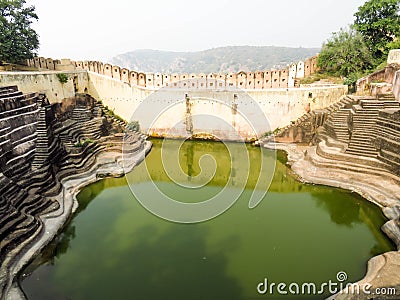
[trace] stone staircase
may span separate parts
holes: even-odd
[[[97,106],[102,110],[103,114],[112,119],[112,121],[121,126],[121,128],[125,129],[127,122],[119,119],[114,116],[113,113],[100,102],[99,103],[98,101]]]
[[[323,110],[315,110],[305,114],[289,125],[280,129],[274,136],[275,140],[279,142],[288,142],[287,138],[290,138],[290,142],[301,142],[310,143],[317,130],[320,126],[324,125],[325,130],[330,134],[338,138],[342,141],[348,140],[347,120],[351,105],[358,102],[358,100],[347,96]],[[298,133],[301,133],[301,137],[297,137]]]
[[[111,115],[105,116],[101,105],[92,106],[96,101],[88,96],[79,97],[71,110],[67,107],[63,115],[55,116],[57,110],[49,103],[44,95],[34,94],[23,95],[16,87],[0,87],[0,300],[10,282],[9,266],[15,258],[21,255],[34,241],[42,236],[43,225],[41,217],[48,214],[57,215],[61,204],[56,200],[62,195],[63,187],[61,183],[65,178],[76,177],[85,172],[91,172],[96,165],[98,155],[108,151],[134,153],[142,148],[146,137],[136,133],[131,133],[132,137],[126,147],[122,146],[123,133],[113,134],[120,131],[125,127],[125,123]],[[91,102],[87,106],[81,105],[87,101]],[[85,141],[81,146],[80,141]]]
[[[375,146],[378,151],[378,159],[384,162],[390,166],[392,172],[400,176],[400,110],[395,108],[389,108],[380,111],[377,119],[375,128],[376,138],[373,142]]]
[[[339,141],[343,143],[348,143],[349,139],[349,134],[348,125],[351,107],[355,104],[358,103],[359,99],[346,96],[337,103],[333,105],[331,109],[327,108],[330,113],[326,120],[324,124],[324,128],[327,133]]]
[[[350,125],[351,135],[348,147],[346,153],[354,155],[358,155],[377,158],[378,152],[373,142],[378,133],[375,128],[379,113],[380,110],[389,108],[400,109],[398,102],[393,100],[378,100],[362,99],[358,105],[353,105],[350,116]]]
[[[366,167],[371,174],[376,171],[385,172],[389,171],[394,174],[400,175],[400,105],[391,94],[385,94],[378,97],[366,96],[346,96],[336,103],[326,108],[325,117],[320,118],[323,125],[315,130],[315,137],[312,141],[317,145],[315,153],[324,159],[340,161],[345,169]],[[286,139],[294,132],[293,128],[306,125],[311,129],[305,136],[309,139],[313,128],[310,124],[321,125],[314,120],[316,113],[311,112],[304,115],[290,125],[280,130],[275,136],[275,142],[298,142],[294,139]],[[339,164],[334,164],[334,168],[340,168]]]
[[[87,108],[83,106],[76,106],[73,110],[71,119],[82,123],[89,121],[91,118],[91,111]]]

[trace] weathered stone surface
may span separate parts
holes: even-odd
[[[393,64],[399,64],[400,66],[400,49],[392,49],[394,50],[390,50],[388,57],[387,62],[388,65]]]
[[[0,87],[0,298],[17,298],[22,295],[13,283],[15,278],[26,263],[46,245],[66,222],[76,206],[75,194],[85,185],[108,176],[120,176],[129,171],[143,159],[151,147],[150,143],[145,141],[145,137],[133,132],[128,133],[129,139],[136,142],[123,147],[123,135],[115,134],[123,131],[124,123],[120,121],[116,122],[114,117],[102,112],[102,107],[91,97],[80,95],[61,104],[50,104],[44,95],[31,94],[23,95],[14,87]],[[122,164],[122,153],[130,163],[126,165]]]
[[[344,290],[340,293],[328,298],[328,300],[352,300],[375,299],[381,300],[388,299],[400,299],[400,252],[388,252],[370,259],[368,263],[368,271],[365,277],[357,283],[361,288],[359,294],[353,289],[349,288]]]

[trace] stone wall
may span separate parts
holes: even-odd
[[[242,89],[261,89],[294,87],[295,82],[294,79],[299,79],[314,73],[317,71],[317,55],[295,64],[292,64],[285,69],[279,70],[269,70],[253,72],[242,72],[226,74],[175,74],[143,73],[96,61],[78,61],[46,59],[42,57],[37,57],[33,59],[27,60],[27,66],[34,67],[45,70],[85,70],[89,71],[117,79],[132,85],[155,89],[170,86],[177,88],[186,88],[186,86],[178,83],[188,79],[192,80],[189,84],[192,89],[215,89],[214,81],[218,79],[218,88],[234,87]]]
[[[29,93],[33,91],[45,93],[51,103],[62,102],[64,99],[74,97],[76,93],[83,93],[87,91],[88,83],[88,73],[85,71],[43,71],[41,72],[0,72],[0,86],[18,86],[20,91],[24,93]],[[58,74],[66,74],[69,80],[65,83],[61,83],[58,77]]]
[[[104,75],[89,72],[89,81],[88,94],[101,101],[117,114],[129,121],[132,117],[140,123],[143,131],[155,136],[162,136],[178,122],[186,116],[186,107],[183,102],[187,95],[191,100],[193,112],[213,115],[217,110],[225,120],[232,123],[235,117],[231,107],[236,95],[236,110],[256,122],[261,118],[267,118],[269,122],[269,127],[262,128],[263,132],[256,132],[260,134],[279,127],[284,127],[310,110],[321,109],[328,106],[337,101],[347,93],[347,86],[315,87],[285,89],[243,90],[234,88],[199,90],[190,88],[191,80],[181,81],[180,84],[186,84],[186,89],[180,88],[166,88],[155,91],[144,87],[134,86]],[[133,116],[134,112],[140,107],[151,107],[152,104],[156,110],[161,107],[174,106],[174,108],[163,113],[164,125],[155,130],[143,125],[152,121],[149,113],[137,114]],[[244,133],[247,127],[236,120],[235,125],[244,136],[249,135]],[[185,128],[181,125],[179,136],[184,137]],[[200,132],[208,129],[200,127],[194,129]]]
[[[387,66],[383,69],[375,72],[357,80],[356,87],[357,95],[366,95],[379,96],[379,94],[391,93],[392,91],[396,90],[395,85],[400,83],[395,82],[396,72],[400,70],[400,49],[390,50],[387,61]]]
[[[391,171],[399,176],[400,176],[400,156],[399,152],[400,138],[400,109],[386,109],[380,111],[376,123],[376,132],[378,133],[373,141],[374,145],[378,151],[378,159],[386,163],[391,167]]]
[[[23,92],[32,91],[45,92],[51,103],[61,103],[72,97],[77,93],[85,93],[102,102],[106,106],[128,122],[139,106],[148,105],[148,97],[154,93],[162,95],[168,94],[168,97],[154,99],[156,108],[160,105],[174,105],[185,99],[185,95],[198,98],[193,104],[193,108],[202,107],[201,111],[209,114],[215,111],[216,106],[222,111],[227,120],[234,120],[229,106],[236,94],[245,95],[238,97],[236,110],[251,117],[250,102],[257,105],[253,107],[254,112],[263,113],[269,121],[269,127],[262,128],[264,132],[285,126],[305,113],[311,110],[323,108],[335,102],[347,93],[347,86],[315,87],[311,86],[300,88],[241,89],[234,87],[219,86],[220,83],[229,82],[229,80],[221,82],[216,73],[212,77],[204,74],[198,79],[192,79],[193,74],[185,75],[162,75],[153,77],[156,84],[163,78],[171,84],[163,89],[146,87],[129,83],[106,75],[102,75],[95,72],[82,70],[78,71],[8,72],[0,72],[0,85],[18,85]],[[173,113],[173,109],[164,115],[172,122],[185,115],[186,107],[177,105],[175,109],[178,115],[167,115]],[[247,79],[247,73],[242,73],[242,77],[236,78],[237,74],[232,74],[232,81],[238,81],[247,86],[251,84]],[[60,72],[68,75],[68,81],[62,85],[57,76]],[[162,135],[165,129],[171,128],[173,124],[165,124],[165,128],[154,132],[155,135]],[[145,78],[143,73],[137,74],[129,73],[143,82]],[[140,115],[137,120],[143,124],[147,122],[146,115]],[[204,90],[196,88],[201,84],[210,86]],[[210,102],[209,99],[220,100],[217,104]],[[254,76],[261,78],[262,73],[255,73]],[[207,128],[194,128],[199,131],[205,131]],[[274,79],[274,74],[269,74],[270,78]],[[141,127],[145,131],[150,128]],[[237,127],[241,124],[236,122]],[[185,80],[180,79],[185,76]]]
[[[393,90],[392,90],[395,97],[397,101],[400,101],[400,71],[397,71],[395,74],[393,81]]]

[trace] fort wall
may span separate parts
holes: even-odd
[[[208,80],[208,84],[213,84],[214,88],[208,88],[200,90],[196,87],[204,81],[196,82],[191,78],[179,81],[172,75],[172,85],[161,89],[131,85],[127,83],[105,75],[89,72],[89,78],[88,93],[93,97],[101,101],[118,115],[129,121],[139,106],[169,107],[177,106],[164,113],[163,125],[152,132],[157,136],[162,136],[177,123],[185,118],[186,110],[184,101],[188,96],[193,111],[210,114],[216,111],[226,120],[244,128],[245,124],[240,124],[232,110],[232,106],[235,101],[237,112],[243,112],[248,117],[253,117],[252,112],[261,112],[268,120],[271,127],[263,130],[271,130],[285,126],[311,109],[321,109],[328,106],[337,101],[343,96],[347,94],[347,86],[290,88],[251,89],[242,90],[235,88],[223,87],[226,81],[221,81],[216,78],[212,81]],[[134,116],[135,120],[139,121],[142,125],[142,130],[146,131],[151,128],[143,127],[143,124],[148,124],[151,120],[147,120],[148,114]],[[185,131],[182,124],[179,135],[183,137]],[[207,128],[198,128],[199,132]],[[248,129],[243,129],[243,134]],[[207,79],[204,74],[203,80]],[[220,101],[218,103],[211,99]]]
[[[29,93],[33,91],[45,93],[51,103],[60,102],[64,99],[74,97],[76,93],[84,93],[87,91],[88,83],[88,75],[87,71],[63,71],[57,72],[46,71],[42,72],[4,72],[0,73],[0,86],[18,86],[19,90],[25,93]],[[60,72],[68,76],[68,81],[62,84],[57,76]]]
[[[69,71],[76,70],[86,70],[120,80],[124,82],[139,86],[151,88],[160,88],[169,86],[172,84],[174,87],[187,88],[184,84],[180,85],[177,83],[191,78],[189,85],[193,88],[202,89],[207,88],[212,90],[215,86],[215,80],[218,79],[220,87],[235,87],[243,89],[294,88],[294,79],[299,79],[314,73],[317,71],[317,55],[295,64],[292,64],[285,69],[277,70],[264,70],[253,72],[241,72],[227,74],[221,73],[201,74],[172,74],[150,73],[143,73],[113,65],[96,61],[73,61],[66,59],[61,60],[48,58],[38,57],[26,61],[28,66],[37,68],[40,70],[65,70]]]
[[[86,93],[98,100],[126,121],[134,120],[140,122],[142,131],[155,136],[165,136],[184,137],[205,132],[228,139],[235,132],[239,132],[242,137],[249,140],[255,139],[261,134],[287,125],[309,111],[326,107],[337,101],[347,93],[347,86],[306,86],[299,88],[292,87],[296,78],[315,71],[316,67],[316,58],[311,58],[303,62],[291,65],[288,69],[224,74],[169,74],[137,72],[111,65],[93,61],[85,61],[55,60],[36,58],[27,62],[39,68],[54,68],[55,71],[16,73],[0,72],[0,83],[6,85],[18,85],[22,91],[38,91],[46,93],[50,102],[61,102],[65,99],[72,97],[77,93]],[[220,117],[233,126],[234,130],[224,128],[217,124],[213,125],[194,120],[196,114]],[[268,124],[260,125],[258,133],[249,127],[249,123],[261,123],[268,119]],[[61,83],[58,76],[61,72],[66,74],[68,79],[66,83]],[[160,108],[164,109],[156,123],[152,124],[157,116],[152,114]],[[144,107],[150,110],[133,116],[134,112]]]
[[[248,136],[248,129],[246,124],[241,124],[236,112],[243,112],[248,117],[256,119],[262,116],[268,119],[270,127],[263,128],[264,132],[288,125],[309,110],[323,108],[335,102],[347,93],[347,86],[288,88],[279,88],[278,79],[274,84],[277,88],[258,89],[254,88],[242,90],[229,84],[236,79],[243,86],[255,86],[261,84],[261,73],[243,73],[237,78],[237,74],[232,74],[232,77],[218,77],[218,74],[207,75],[203,74],[197,79],[194,74],[175,74],[171,76],[159,74],[152,77],[144,77],[144,73],[137,73],[121,70],[106,65],[98,67],[110,70],[105,75],[86,70],[64,71],[68,78],[67,83],[60,83],[57,75],[62,71],[28,72],[0,72],[0,79],[1,85],[18,85],[22,92],[45,92],[51,103],[61,102],[65,99],[73,97],[76,93],[86,93],[100,101],[112,111],[127,121],[131,120],[133,114],[139,106],[168,107],[177,106],[164,114],[163,125],[153,132],[156,136],[162,136],[180,120],[184,119],[186,112],[186,107],[177,103],[185,100],[187,95],[190,99],[193,111],[208,114],[218,111],[224,119],[234,124],[244,136]],[[143,124],[149,124],[148,114],[143,114],[134,119]],[[168,80],[169,85],[161,89],[157,86],[163,79]],[[162,95],[152,99],[151,105],[148,98],[154,94]],[[195,131],[206,131],[210,128],[195,128]],[[179,136],[183,136],[185,131],[183,127],[179,130]],[[119,73],[120,79],[111,77],[113,73]],[[146,84],[145,78],[151,79],[152,84]],[[94,68],[93,64],[88,64],[87,68]],[[146,132],[151,128],[141,127]],[[257,112],[258,116],[252,116],[253,112]],[[232,107],[235,100],[235,112]],[[270,83],[274,78],[272,73]]]

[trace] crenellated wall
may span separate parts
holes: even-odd
[[[309,75],[317,71],[317,55],[303,61],[291,64],[288,68],[280,70],[270,70],[251,72],[241,72],[226,74],[221,73],[199,74],[172,74],[150,73],[143,73],[130,70],[109,64],[96,61],[73,61],[66,59],[59,60],[47,59],[40,57],[28,60],[26,65],[47,70],[85,70],[89,71],[117,79],[129,84],[154,89],[173,86],[171,87],[184,89],[189,86],[193,89],[215,89],[216,80],[218,80],[218,88],[223,89],[227,87],[234,87],[242,89],[290,88],[295,87],[295,80]],[[190,79],[190,82],[186,84],[179,82]]]
[[[245,140],[253,140],[265,132],[286,126],[310,110],[321,109],[337,101],[347,93],[347,86],[315,86],[293,87],[296,77],[316,71],[316,57],[290,66],[288,69],[224,74],[177,74],[143,73],[93,61],[73,62],[69,60],[52,61],[38,58],[27,62],[43,68],[49,61],[56,71],[32,72],[6,72],[0,73],[0,83],[8,85],[19,85],[22,91],[39,90],[45,92],[50,102],[61,102],[77,93],[86,93],[98,100],[126,121],[134,120],[140,122],[142,131],[154,136],[171,136],[184,138],[191,135],[206,133],[228,139],[232,138],[234,132],[238,132]],[[228,130],[221,125],[198,121],[194,115],[214,115],[224,120],[233,127]],[[256,132],[249,127],[251,122],[261,123],[268,119],[268,124],[261,125]],[[68,79],[67,83],[60,83],[58,73],[65,73]],[[137,115],[137,111],[144,108],[148,110]],[[152,115],[157,111],[161,116]],[[67,71],[59,70],[63,68]]]
[[[29,72],[0,72],[0,85],[18,85],[23,92],[30,91],[45,92],[51,103],[62,102],[78,93],[89,94],[127,121],[131,120],[133,114],[139,106],[149,105],[149,97],[155,93],[164,96],[152,98],[154,105],[152,111],[164,106],[177,106],[164,114],[164,123],[155,130],[142,126],[143,131],[155,135],[164,135],[166,130],[170,128],[186,115],[186,107],[178,104],[188,96],[192,100],[193,112],[212,113],[219,111],[224,119],[235,125],[244,136],[248,136],[247,125],[238,121],[233,111],[244,112],[247,116],[256,120],[264,117],[268,119],[269,125],[262,128],[263,132],[286,126],[308,111],[323,108],[337,101],[347,93],[347,86],[316,87],[311,86],[299,88],[280,88],[281,83],[289,81],[289,70],[285,76],[281,76],[282,71],[272,71],[249,73],[242,72],[230,74],[223,76],[219,74],[171,74],[152,74],[152,76],[106,65],[89,63],[81,64],[90,70]],[[148,123],[148,114],[143,114],[134,119],[143,124]],[[211,130],[202,125],[194,124],[194,133]],[[59,73],[64,73],[68,79],[66,83],[61,83],[58,77]],[[105,70],[108,75],[93,72],[96,68]],[[255,88],[261,85],[269,87],[263,89]],[[184,131],[182,126],[179,136],[183,136]],[[119,74],[115,79],[110,74]],[[231,105],[235,99],[235,108]],[[243,88],[235,87],[236,83]],[[260,114],[254,117],[253,112]],[[159,88],[162,83],[165,88]]]

